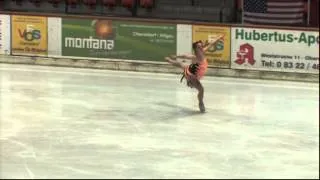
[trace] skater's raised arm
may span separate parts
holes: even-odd
[[[204,52],[208,51],[209,48],[219,41],[219,40],[224,38],[224,35],[221,35],[216,38],[214,39],[216,40],[210,41],[204,48],[203,46],[203,50]]]

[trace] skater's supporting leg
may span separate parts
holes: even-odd
[[[198,91],[198,95],[197,95],[199,103],[199,108],[201,112],[205,112],[205,108],[203,100],[204,96],[204,89],[201,83],[197,78],[193,77],[190,78],[191,85],[197,89]]]

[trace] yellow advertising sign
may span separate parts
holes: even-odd
[[[14,16],[13,14],[12,19],[12,54],[21,55],[47,55],[47,19],[46,17],[32,16]]]
[[[220,35],[224,35],[224,39],[220,40],[212,47],[207,51],[206,56],[208,60],[209,66],[214,67],[226,68],[230,68],[231,61],[230,58],[230,52],[231,46],[230,41],[231,43],[230,36],[230,29],[231,28],[227,27],[205,26],[193,25],[193,34],[192,41],[195,42],[201,40],[205,43],[210,41],[214,39],[218,36]]]

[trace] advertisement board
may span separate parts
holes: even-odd
[[[11,50],[13,55],[31,55],[40,56],[47,55],[47,17],[31,16],[19,16],[13,15],[11,20],[12,24],[11,32],[12,38],[12,46]]]
[[[62,18],[62,55],[65,56],[80,57],[97,58],[120,59],[136,60],[157,61],[164,61],[164,57],[172,54],[176,54],[176,44],[177,34],[176,25],[165,24],[119,21],[92,19],[68,19]]]
[[[9,55],[10,53],[10,15],[6,15],[0,14],[0,54],[4,54]]]
[[[219,41],[206,52],[206,56],[208,60],[209,66],[221,68],[230,68],[230,37],[230,27],[223,27],[209,26],[205,26],[193,25],[193,35],[192,42],[195,42],[200,40],[205,43],[209,42],[211,39],[215,39],[216,36],[220,35],[224,35],[224,39],[219,40]]]
[[[234,69],[246,69],[272,71],[308,73],[319,73],[319,32],[311,31],[284,30],[253,28],[248,28],[234,27],[232,30],[231,67]]]

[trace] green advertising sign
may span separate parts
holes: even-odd
[[[172,54],[176,54],[176,42],[177,36],[176,25],[148,23],[136,22],[116,21],[107,20],[69,19],[62,19],[62,55],[66,56],[100,58],[107,58],[124,59],[137,60],[160,61],[164,61],[164,57]]]

